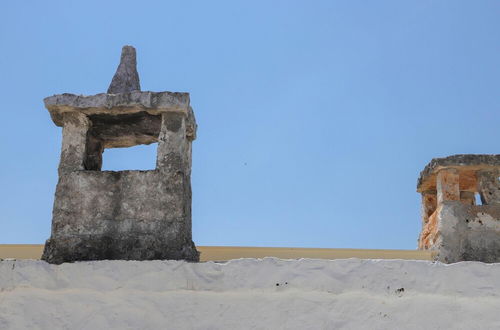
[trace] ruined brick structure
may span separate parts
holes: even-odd
[[[196,125],[188,93],[156,92],[140,92],[139,77],[137,73],[135,49],[126,45],[122,51],[121,61],[107,93],[88,96],[65,94],[48,97],[44,101],[54,123],[64,129],[58,181],[54,203],[51,236],[46,243],[42,259],[52,263],[81,260],[120,259],[147,260],[152,259],[180,259],[198,261],[199,255],[192,241],[191,218],[191,143],[195,139]],[[101,171],[102,155],[106,148],[120,148],[158,142],[156,169],[147,171]]]
[[[422,194],[422,231],[419,238],[419,249],[428,249],[437,251],[437,260],[447,263],[470,260],[488,262],[500,262],[500,155],[457,155],[449,157],[434,159],[421,171],[416,190]],[[476,205],[475,193],[480,195],[481,205]]]

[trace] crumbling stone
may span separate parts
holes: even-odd
[[[446,168],[448,169],[443,169],[438,172],[436,181],[437,197],[437,201],[439,205],[445,201],[460,200],[459,178],[458,171],[452,168]]]
[[[418,248],[438,251],[437,259],[447,263],[469,260],[488,262],[500,262],[500,155],[456,155],[432,160],[421,173],[416,189],[422,194],[422,230],[419,237]],[[481,197],[482,205],[476,205],[475,196],[477,192]]]
[[[463,204],[468,205],[472,205],[470,206],[476,205],[474,192],[466,191],[461,191],[460,194],[460,200]]]
[[[420,174],[417,184],[417,191],[420,192],[435,189],[435,178],[440,169],[445,168],[456,168],[460,171],[461,190],[475,190],[476,181],[475,174],[476,171],[488,169],[494,169],[500,167],[500,154],[493,155],[475,154],[460,154],[447,157],[432,159]]]
[[[429,218],[435,211],[437,207],[437,195],[436,191],[425,191],[427,192],[422,192],[422,217],[423,225],[428,222]]]
[[[477,172],[478,182],[478,191],[481,198],[482,204],[487,205],[500,205],[500,170],[482,170]]]
[[[139,81],[135,65],[135,50],[129,46],[124,46],[120,65],[107,93],[88,96],[65,94],[48,97],[44,101],[55,124],[63,127],[63,139],[53,213],[51,236],[46,243],[42,259],[52,263],[83,260],[119,259],[132,260],[169,259],[199,260],[199,254],[192,240],[191,217],[191,144],[196,136],[196,125],[193,111],[189,104],[189,93],[139,92]],[[101,171],[103,151],[107,148],[127,147],[158,142],[156,169],[148,171]]]

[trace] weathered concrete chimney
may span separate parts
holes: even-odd
[[[457,155],[449,157],[433,159],[420,174],[416,190],[422,194],[422,229],[418,242],[419,249],[438,251],[437,260],[449,263],[463,261],[500,262],[500,155]],[[479,194],[482,205],[476,205],[475,194]]]
[[[134,260],[171,259],[199,260],[199,254],[192,241],[191,218],[191,144],[196,136],[196,125],[188,93],[154,92],[141,92],[136,67],[135,48],[126,45],[122,51],[121,60],[107,93],[88,96],[69,94],[56,95],[43,99],[55,125],[63,127],[63,137],[58,182],[54,201],[51,237],[47,240],[42,259],[52,263],[83,260],[118,259]],[[120,148],[158,142],[156,169],[148,171],[101,171],[103,151],[107,148]]]

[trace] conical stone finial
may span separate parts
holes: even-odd
[[[112,80],[107,92],[109,94],[127,93],[133,91],[140,91],[140,85],[139,76],[136,67],[137,63],[136,58],[136,51],[134,47],[130,46],[124,46],[122,49],[120,63]]]

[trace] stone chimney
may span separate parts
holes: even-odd
[[[437,260],[449,263],[463,261],[500,262],[500,155],[457,155],[449,157],[433,159],[421,173],[416,190],[422,194],[422,229],[418,242],[419,249],[437,251]],[[481,205],[476,205],[476,194],[480,197]]]
[[[55,95],[44,99],[45,106],[49,111],[54,124],[63,128],[63,137],[58,181],[54,203],[51,236],[46,242],[42,259],[52,263],[58,263],[82,260],[118,259],[131,260],[178,259],[198,261],[200,256],[192,240],[191,217],[191,144],[196,136],[196,124],[188,93],[158,92],[141,92],[136,65],[136,50],[130,46],[123,46],[121,60],[107,93],[87,96],[70,94]],[[158,142],[156,169],[147,171],[101,171],[102,155],[106,148],[121,148]]]

